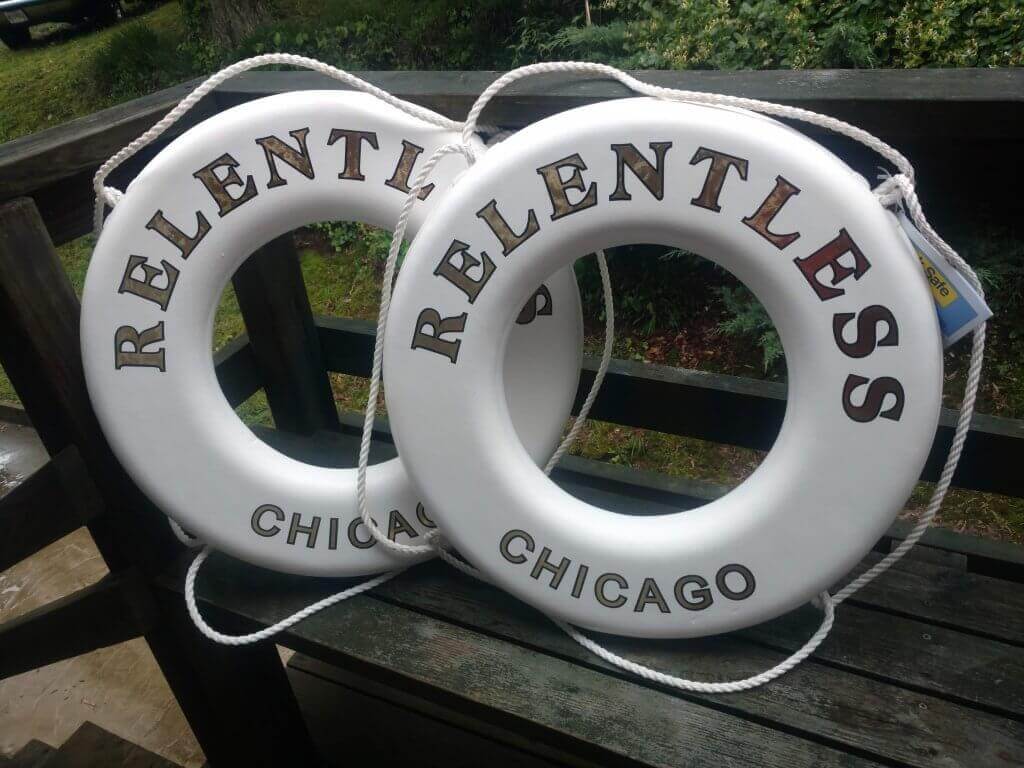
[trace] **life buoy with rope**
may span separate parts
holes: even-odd
[[[391,228],[402,206],[418,158],[459,139],[459,133],[423,121],[363,92],[312,91],[276,95],[232,108],[192,128],[159,153],[132,182],[106,222],[92,256],[82,300],[81,342],[87,385],[97,416],[116,455],[146,494],[169,516],[213,547],[253,563],[281,571],[320,576],[355,576],[399,568],[411,563],[386,551],[369,535],[355,510],[355,469],[324,469],[284,456],[257,438],[236,416],[218,386],[211,358],[212,328],[221,293],[240,263],[261,245],[297,227],[319,221],[350,220]],[[582,325],[578,291],[570,266],[548,275],[523,302],[508,345],[504,385],[516,431],[537,463],[546,461],[557,443],[577,388],[582,342]],[[397,541],[422,541],[435,526],[429,505],[423,506],[399,458],[370,467],[369,481],[373,520]],[[412,236],[466,166],[464,157],[452,155],[439,164],[409,221]],[[478,269],[487,274],[492,262],[455,249],[440,265],[431,253],[432,269],[455,282],[471,283]],[[419,329],[419,347],[443,354],[452,324],[426,316]],[[404,374],[396,366],[388,372],[396,381]]]
[[[396,284],[383,348],[391,427],[401,456],[448,541],[489,580],[558,619],[599,631],[638,637],[691,637],[725,632],[765,621],[812,599],[849,571],[885,531],[907,499],[929,453],[940,410],[943,353],[934,307],[923,273],[902,229],[859,176],[826,149],[773,119],[737,109],[637,98],[572,109],[534,124],[494,148],[465,173],[419,232]],[[698,509],[657,516],[634,516],[607,511],[570,496],[547,478],[516,436],[503,389],[505,353],[518,309],[535,288],[582,253],[629,243],[657,243],[699,253],[733,273],[759,297],[780,333],[787,360],[789,400],[777,442],[757,470],[731,493]],[[467,285],[435,270],[439,259],[456,248],[471,254],[502,251],[494,269]],[[416,344],[416,335],[427,320],[449,324],[434,348]]]

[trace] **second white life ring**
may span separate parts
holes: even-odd
[[[577,108],[538,122],[494,148],[466,173],[420,231],[396,285],[385,343],[384,371],[393,434],[406,465],[449,541],[492,582],[559,619],[593,630],[638,637],[687,637],[725,632],[764,621],[805,603],[849,571],[888,528],[918,480],[937,428],[942,386],[942,351],[935,310],[924,275],[895,217],[881,206],[863,179],[820,145],[774,120],[742,111],[639,98]],[[700,508],[671,514],[632,516],[602,509],[570,496],[542,473],[514,434],[502,386],[505,344],[516,308],[535,286],[580,253],[633,243],[657,243],[701,254],[728,269],[754,292],[775,322],[785,349],[789,388],[785,419],[775,445],[757,470],[731,493]],[[502,248],[506,256],[472,297],[432,270],[433,254],[445,253],[455,239],[475,253]],[[427,311],[461,321],[445,338],[459,349],[455,359],[409,343]],[[486,205],[496,208],[518,238],[500,237],[478,214]]]
[[[99,421],[118,459],[158,507],[213,547],[250,562],[281,571],[324,576],[360,576],[408,565],[412,560],[390,554],[369,535],[355,508],[356,469],[326,469],[288,458],[258,439],[235,415],[218,386],[211,358],[212,327],[221,293],[238,266],[259,246],[299,226],[326,220],[358,221],[390,229],[395,223],[417,168],[439,145],[459,141],[459,134],[429,125],[369,95],[341,90],[279,94],[232,108],[192,128],[159,153],[135,179],[106,222],[89,267],[82,304],[81,343],[88,388]],[[537,463],[546,461],[556,446],[576,392],[583,340],[578,290],[570,267],[546,279],[533,307],[516,326],[508,352],[506,386],[517,429]],[[421,543],[433,525],[431,508],[420,503],[399,458],[371,466],[367,480],[372,518],[390,537],[402,543]],[[459,155],[444,157],[432,175],[433,189],[414,207],[408,234],[413,236],[429,210],[443,198],[467,162]],[[451,269],[472,273],[472,265],[454,256]],[[430,326],[421,328],[429,344]]]

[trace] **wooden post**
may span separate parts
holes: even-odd
[[[86,391],[79,345],[79,306],[33,201],[23,197],[0,206],[0,358],[51,456],[74,443],[105,504],[102,513],[87,524],[110,570],[116,574],[134,566],[143,578],[144,589],[151,590],[153,579],[181,553],[163,515],[144,497],[117,462],[101,432]],[[270,644],[241,651],[212,644],[194,628],[179,598],[171,602],[162,596],[150,629],[144,635],[212,766],[315,764],[317,759],[275,648]],[[95,622],[105,622],[111,617],[95,616]]]
[[[339,430],[338,416],[298,258],[291,235],[287,234],[272,241],[253,254],[235,273],[233,284],[277,429],[311,435],[318,430]]]

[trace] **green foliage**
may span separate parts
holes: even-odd
[[[783,349],[781,340],[767,312],[749,289],[742,285],[720,286],[716,291],[723,304],[728,317],[717,325],[719,332],[729,336],[746,337],[755,341],[762,351],[763,357],[763,369],[766,373],[770,371],[774,364],[783,358]]]
[[[185,80],[194,74],[194,68],[189,57],[180,55],[179,48],[180,39],[171,32],[154,29],[142,23],[135,22],[124,26],[113,34],[104,46],[96,51],[91,64],[94,84],[104,94],[119,100],[137,97]]]
[[[570,22],[575,3],[565,0],[554,2],[538,0],[477,0],[397,0],[385,3],[368,0],[293,0],[295,6],[281,14],[282,20],[257,31],[241,45],[238,56],[273,51],[284,51],[320,57],[332,64],[352,69],[487,69],[504,68],[512,65],[520,20],[541,14],[552,23],[546,34]]]
[[[382,274],[391,246],[392,232],[361,223],[340,222],[321,222],[313,225],[312,229],[318,232],[326,238],[335,254],[351,253],[356,257],[356,268],[360,270],[369,270],[371,274],[378,276]],[[403,243],[399,256],[399,262],[403,258],[407,249],[407,243]]]
[[[180,0],[185,29],[187,37],[191,39],[199,39],[208,35],[210,31],[210,19],[211,11],[210,0]]]
[[[560,49],[611,63],[668,69],[809,68],[825,67],[1018,66],[1024,63],[1024,4],[1014,0],[764,0],[606,0],[597,7],[600,23],[584,31],[578,23],[540,35],[538,24],[522,30],[527,49],[541,54]]]

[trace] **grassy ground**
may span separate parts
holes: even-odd
[[[31,47],[11,52],[0,44],[0,142],[4,142],[110,106],[113,101],[94,85],[90,63],[95,55],[124,24],[97,30],[87,27],[34,30],[35,40]],[[180,5],[174,1],[138,15],[138,21],[155,30],[183,34]]]
[[[728,485],[740,482],[756,468],[765,455],[761,452],[590,420],[573,450],[574,454],[629,467],[703,479]],[[376,260],[362,240],[347,241],[338,252],[321,232],[308,229],[296,236],[305,279],[314,313],[374,320],[380,283]],[[662,361],[741,375],[756,375],[760,369],[758,349],[714,335],[706,318],[670,334],[656,332],[650,335],[625,332],[617,339],[615,354],[620,357]],[[1024,500],[990,494],[954,491],[948,497],[938,524],[965,532],[1024,543]],[[223,295],[214,329],[213,348],[218,348],[245,329],[230,285]],[[87,236],[57,249],[76,291],[81,292],[92,243]],[[363,379],[331,373],[332,388],[340,408],[356,411],[363,409],[368,387]],[[246,423],[273,424],[263,393],[259,393],[236,410]],[[995,356],[987,367],[988,402],[999,405],[991,390],[999,390],[1002,360]],[[920,483],[908,504],[905,517],[914,517],[926,505],[931,485]],[[598,322],[591,308],[587,346],[591,352],[599,352]],[[17,399],[6,377],[0,370],[0,401]],[[957,383],[952,381],[946,389],[958,393]]]

